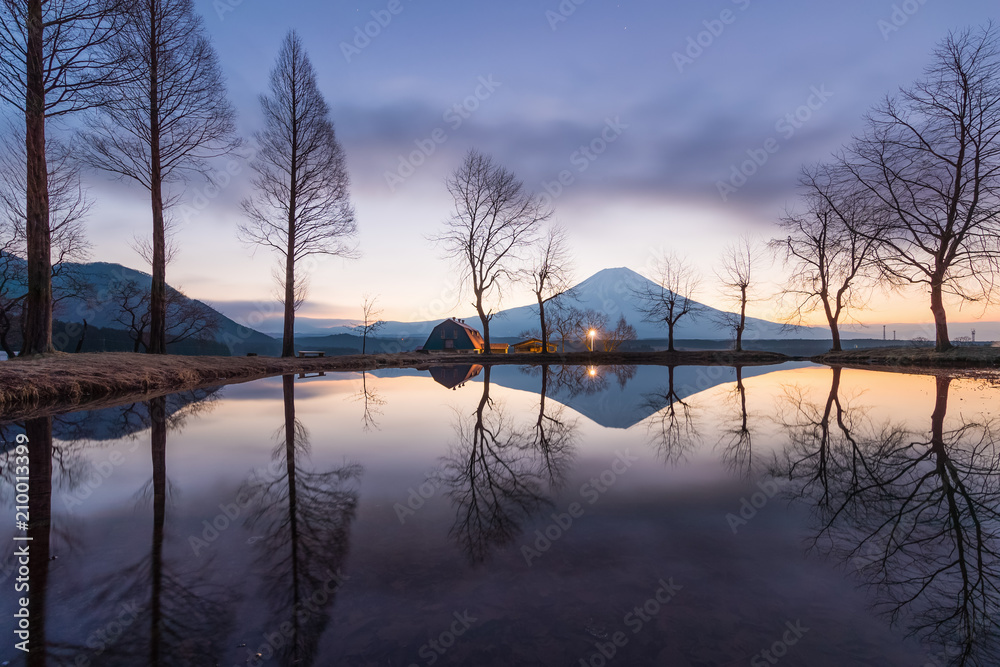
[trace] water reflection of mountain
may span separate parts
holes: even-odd
[[[667,396],[659,390],[667,383],[668,369],[659,365],[630,367],[630,377],[626,377],[609,367],[575,367],[581,369],[593,368],[577,383],[554,383],[548,392],[548,397],[565,405],[604,427],[626,429],[644,420],[668,406]],[[723,384],[737,382],[736,368],[719,366],[679,366],[674,369],[674,400],[680,400]],[[526,373],[524,367],[510,366],[495,366],[492,370],[492,382],[503,387],[538,393],[538,380],[534,373]],[[809,363],[788,363],[779,365],[743,367],[742,372],[743,379],[778,371],[809,366]],[[596,390],[588,392],[586,382],[593,382]],[[649,400],[659,394],[662,400]]]
[[[149,402],[137,402],[94,410],[87,410],[61,415],[53,421],[53,436],[55,440],[70,441],[109,441],[131,436],[150,428],[151,420]],[[220,388],[206,388],[186,391],[166,396],[164,410],[168,421],[177,414],[191,407],[214,399]]]

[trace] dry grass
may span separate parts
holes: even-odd
[[[0,422],[88,407],[102,407],[195,388],[238,383],[282,374],[372,370],[380,368],[408,368],[425,369],[436,365],[472,363],[511,364],[538,364],[544,359],[538,354],[493,355],[486,357],[476,354],[380,354],[304,359],[285,359],[266,357],[214,357],[162,356],[119,353],[60,354],[0,362]],[[788,359],[782,355],[770,353],[699,352],[668,353],[581,353],[548,355],[546,363],[596,365],[636,364],[641,365],[746,365],[779,363]]]
[[[827,353],[813,358],[816,362],[833,365],[935,368],[968,368],[991,369],[1000,368],[1000,348],[977,346],[975,347],[957,347],[947,352],[939,353],[930,348],[880,348]]]

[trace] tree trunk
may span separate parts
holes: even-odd
[[[295,300],[294,277],[294,259],[292,254],[294,245],[294,223],[289,223],[289,251],[286,257],[285,292],[284,301],[284,319],[282,357],[295,357],[294,340]]]
[[[481,296],[477,295],[477,310],[483,326],[483,332],[484,348],[482,353],[487,355],[492,354],[490,343],[489,320],[485,312],[482,307],[482,303]]]
[[[831,330],[832,340],[832,346],[831,351],[837,352],[842,351],[842,343],[838,324],[836,319],[830,318],[829,321],[829,325]]]
[[[289,200],[288,229],[285,278],[285,294],[282,357],[294,357],[295,285],[295,258],[297,240],[296,235],[298,182],[299,178],[298,167],[298,108],[295,83],[296,79],[295,62],[293,58],[291,74],[291,105],[291,150],[289,172]]]
[[[547,346],[548,342],[548,333],[544,309],[544,301],[541,296],[541,293],[537,293],[537,297],[539,306],[540,328],[542,345],[541,354],[547,354],[548,352]]]
[[[166,397],[158,397],[148,403],[151,422],[151,449],[153,478],[153,529],[150,568],[151,582],[150,623],[151,627],[150,642],[150,665],[157,667],[162,664],[162,625],[163,554],[167,483],[166,472],[166,446],[167,440]]]
[[[290,572],[292,583],[292,609],[301,609],[301,598],[299,568],[299,526],[297,510],[296,430],[294,375],[283,375],[283,389],[286,471],[288,490],[288,514],[290,557],[291,559]],[[295,618],[294,630],[290,639],[293,656],[297,654],[299,627],[299,614],[294,614]]]
[[[832,346],[831,351],[842,351],[842,344],[839,329],[839,315],[842,309],[841,304],[841,299],[844,289],[840,290],[837,295],[837,309],[835,313],[831,306],[828,292],[824,286],[820,294],[824,309],[824,313],[828,321],[832,337]]]
[[[952,345],[949,338],[946,312],[943,301],[943,281],[940,277],[936,276],[932,279],[931,286],[931,310],[935,320],[936,342],[936,352],[943,352],[952,349]]]
[[[740,319],[736,333],[736,351],[738,352],[742,351],[742,339],[746,324],[746,313],[747,293],[747,289],[744,285],[741,289],[741,308]]]
[[[28,289],[24,312],[22,355],[40,354],[54,351],[52,344],[52,308],[48,178],[46,157],[45,116],[45,99],[42,0],[27,0],[26,85],[25,125],[26,129],[26,225]]]
[[[166,261],[164,209],[162,191],[162,169],[160,143],[158,46],[159,42],[158,28],[159,22],[156,2],[151,0],[149,6],[150,31],[148,44],[150,63],[149,93],[151,166],[150,178],[153,227],[152,243],[153,247],[151,292],[150,297],[150,332],[147,353],[154,354],[166,354],[166,290],[165,269]]]
[[[674,344],[674,326],[672,322],[668,326],[668,351],[673,352],[675,351]]]

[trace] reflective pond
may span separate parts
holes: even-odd
[[[179,394],[109,408],[1,424],[3,528],[0,663],[37,665],[693,665],[995,665],[1000,663],[1000,445],[1000,382],[995,378],[890,373],[789,364],[769,367],[445,367],[432,370],[292,376]],[[30,448],[30,654],[16,650],[19,604],[15,528],[17,436]]]

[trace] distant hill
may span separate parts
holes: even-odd
[[[91,340],[91,333],[104,331],[103,336],[108,349],[118,349],[125,338],[112,334],[125,328],[114,319],[118,311],[108,295],[108,290],[124,281],[133,280],[143,288],[148,288],[153,280],[149,274],[114,263],[97,262],[93,263],[69,263],[65,266],[75,279],[91,287],[89,298],[68,297],[56,302],[52,318],[59,323],[54,327],[54,339],[57,349],[72,350],[79,336],[58,336],[59,333],[68,329],[67,325],[82,324],[85,319],[89,327],[86,351],[92,349],[101,334],[95,334]],[[202,353],[242,355],[251,352],[267,355],[280,353],[280,342],[267,335],[239,324],[203,302],[192,300],[212,310],[216,315],[219,325],[214,344],[207,348],[202,344]],[[179,344],[168,351],[182,353],[197,353],[200,346]],[[60,287],[59,279],[53,282],[56,289]]]

